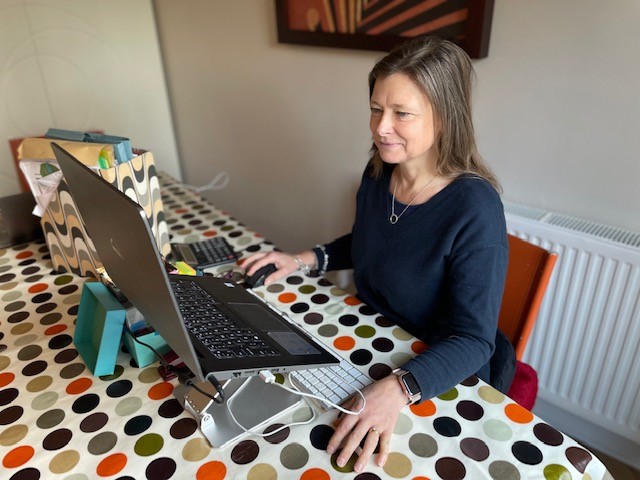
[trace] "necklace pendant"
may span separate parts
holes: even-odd
[[[395,225],[398,221],[399,220],[399,216],[395,214],[392,214],[389,219],[391,224]]]

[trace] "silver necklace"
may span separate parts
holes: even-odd
[[[391,214],[389,218],[390,224],[394,225],[398,222],[401,217],[413,203],[416,199],[435,179],[438,175],[436,174],[413,198],[405,207],[400,214],[396,215],[395,212],[395,198],[397,186],[397,182],[395,182],[394,187],[392,202],[391,209]]]

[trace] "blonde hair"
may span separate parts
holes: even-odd
[[[471,174],[487,180],[497,191],[501,192],[501,187],[497,179],[480,155],[477,149],[471,111],[471,92],[474,73],[470,58],[461,48],[449,41],[433,36],[418,36],[396,47],[388,54],[376,63],[369,75],[369,89],[371,98],[376,80],[398,73],[405,74],[420,88],[426,93],[434,109],[434,113],[440,126],[440,132],[434,145],[436,156],[436,172],[443,177],[454,178],[461,174]],[[372,173],[376,178],[381,175],[383,162],[374,143],[371,150]]]

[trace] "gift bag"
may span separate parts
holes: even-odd
[[[102,266],[94,246],[85,229],[67,184],[63,177],[42,215],[41,224],[55,270],[70,272],[82,276],[91,276],[98,277],[98,271]],[[98,174],[133,200],[140,204],[144,210],[156,240],[160,253],[166,256],[171,252],[168,229],[164,214],[159,183],[152,154],[147,151],[128,161],[110,168],[97,170]]]

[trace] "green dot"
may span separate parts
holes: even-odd
[[[343,467],[339,467],[336,462],[338,456],[341,452],[341,449],[337,452],[333,454],[331,458],[331,463],[334,469],[340,472],[345,473],[353,472],[355,464],[358,458],[355,451],[351,456],[347,462]]]
[[[568,469],[561,465],[557,464],[549,464],[544,469],[544,474],[545,480],[572,480],[572,477]]]
[[[153,455],[160,451],[164,445],[164,441],[162,435],[151,433],[153,434],[147,434],[140,438],[136,443],[134,447],[135,453],[141,456],[148,456]]]
[[[375,328],[371,326],[367,325],[362,325],[364,326],[360,326],[355,329],[355,333],[358,337],[365,338],[370,338],[374,336],[376,332]]]
[[[300,293],[306,294],[310,294],[316,291],[316,287],[312,285],[303,285],[298,289]]]
[[[73,277],[69,275],[61,275],[54,280],[54,284],[59,285],[64,285],[70,283],[73,279]]]
[[[456,388],[452,388],[452,389],[440,395],[438,395],[438,398],[442,400],[449,401],[453,400],[457,398],[459,394],[457,389]]]
[[[229,231],[234,229],[234,226],[232,225],[226,225],[221,228],[222,231]]]

